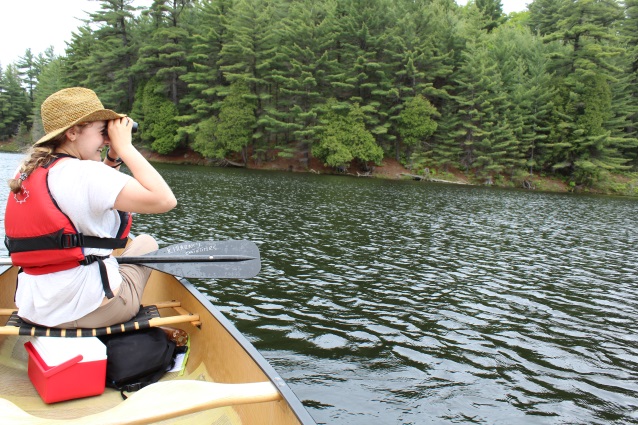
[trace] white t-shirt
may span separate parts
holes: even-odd
[[[50,169],[48,181],[50,192],[60,208],[70,219],[81,234],[103,237],[115,237],[120,225],[120,217],[113,208],[115,199],[131,177],[97,161],[71,159],[61,159]],[[97,262],[89,265],[42,275],[19,274],[16,301],[19,316],[41,325],[52,326],[76,320],[97,309],[101,304],[105,296]],[[113,292],[117,291],[122,281],[117,261],[113,258],[105,259],[110,286]],[[103,256],[111,254],[111,249],[82,248],[85,255],[93,254]]]

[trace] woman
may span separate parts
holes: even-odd
[[[139,310],[142,294],[151,270],[143,266],[121,265],[110,255],[113,249],[125,245],[130,225],[130,213],[164,213],[175,207],[177,202],[173,193],[162,177],[132,145],[132,119],[104,108],[94,91],[85,88],[75,87],[56,92],[44,101],[41,108],[42,121],[46,134],[34,144],[21,165],[14,179],[9,181],[11,190],[5,214],[5,242],[14,264],[22,267],[15,296],[19,316],[31,323],[49,327],[72,328],[93,328],[125,322],[135,316]],[[157,243],[149,235],[140,235],[129,244],[122,255],[141,255],[158,249]],[[132,176],[117,171],[123,162],[131,170]],[[101,154],[106,148],[106,157],[102,161]]]

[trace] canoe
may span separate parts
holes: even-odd
[[[124,401],[119,391],[107,387],[102,395],[46,404],[40,397],[27,375],[28,355],[24,345],[31,337],[22,335],[0,335],[0,424],[144,424],[148,423],[185,424],[238,424],[259,425],[316,424],[286,383],[266,360],[217,308],[187,280],[154,269],[144,294],[143,305],[157,305],[162,319],[171,327],[186,330],[190,339],[190,351],[183,373],[169,372],[158,382],[133,393]],[[17,271],[16,267],[8,267],[0,276],[0,325],[6,326],[9,312],[15,308],[14,299]]]

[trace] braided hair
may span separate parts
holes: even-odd
[[[27,152],[26,156],[21,165],[19,170],[20,174],[15,178],[8,179],[8,182],[11,192],[17,194],[22,190],[22,183],[33,171],[39,167],[49,163],[55,158],[55,150],[67,140],[66,131],[48,141],[32,146]],[[88,123],[83,123],[76,126],[81,132]]]

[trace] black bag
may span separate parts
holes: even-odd
[[[168,338],[164,331],[158,328],[152,328],[143,330],[99,337],[106,346],[107,352],[106,386],[120,390],[125,399],[123,392],[136,391],[159,380],[172,365],[175,348],[175,343]]]

